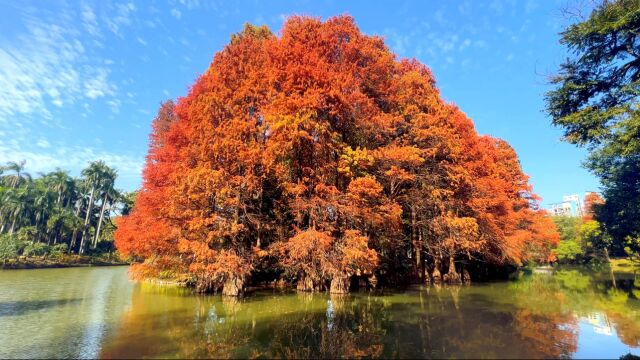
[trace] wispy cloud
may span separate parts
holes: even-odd
[[[172,8],[170,12],[172,16],[176,18],[177,19],[181,19],[182,14],[181,11],[175,8]]]
[[[117,169],[119,176],[118,186],[130,188],[138,184],[143,163],[143,158],[125,154],[118,154],[99,150],[92,148],[88,148],[77,146],[70,147],[62,146],[51,146],[47,140],[41,139],[38,143],[42,151],[32,151],[22,150],[16,142],[4,143],[0,140],[0,159],[13,160],[25,160],[27,169],[32,174],[49,172],[59,167],[70,170],[74,174],[78,175],[83,168],[91,161],[102,160],[108,165]]]
[[[115,4],[115,14],[112,16],[107,16],[104,18],[107,26],[110,31],[117,35],[121,37],[123,36],[121,29],[126,26],[131,25],[132,21],[132,15],[137,9],[134,3],[127,3],[125,4]]]
[[[110,79],[110,70],[105,62],[88,54],[88,45],[81,40],[80,32],[73,26],[65,16],[61,16],[57,22],[47,22],[45,18],[25,17],[24,22],[26,31],[16,37],[16,41],[0,43],[0,123],[18,114],[51,118],[51,106],[60,107],[74,103],[85,98],[92,99],[114,96],[117,87]],[[90,7],[83,6],[81,11],[83,22],[83,29],[89,33],[98,34],[96,15]]]

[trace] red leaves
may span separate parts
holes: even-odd
[[[378,256],[406,256],[406,252],[384,251],[411,245],[415,253],[437,256],[472,256],[500,262],[524,262],[532,248],[540,255],[556,237],[545,216],[533,210],[536,200],[512,148],[502,140],[477,135],[471,121],[457,108],[441,100],[430,70],[415,60],[397,60],[380,39],[360,33],[351,17],[335,17],[325,22],[309,17],[291,17],[286,21],[279,38],[263,27],[246,26],[214,59],[210,67],[176,105],[165,103],[154,123],[141,193],[132,214],[121,220],[116,239],[119,250],[157,264],[160,257],[176,270],[208,285],[244,277],[271,254],[284,269],[309,279],[314,287],[331,277],[373,272],[380,261],[399,263],[404,260]]]

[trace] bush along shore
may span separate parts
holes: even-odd
[[[9,269],[23,269],[80,266],[121,265],[129,263],[120,258],[114,247],[113,235],[118,217],[127,214],[133,203],[136,193],[117,190],[115,186],[118,172],[101,161],[94,161],[81,171],[81,177],[71,177],[69,172],[61,169],[41,174],[35,179],[27,172],[26,161],[0,164],[0,268]]]
[[[17,237],[5,234],[0,236],[0,269],[26,269],[49,268],[72,267],[95,266],[128,265],[128,261],[122,259],[117,251],[113,250],[113,246],[105,244],[82,255],[75,254],[69,251],[66,243],[50,245],[41,242],[31,241],[22,241]]]

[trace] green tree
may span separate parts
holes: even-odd
[[[102,176],[100,184],[101,185],[100,189],[102,192],[102,201],[99,219],[93,241],[92,248],[96,249],[100,235],[104,220],[104,216],[106,211],[110,212],[111,207],[116,199],[120,196],[114,186],[117,175],[117,171],[105,166]]]
[[[6,264],[7,260],[13,259],[13,258],[17,257],[20,250],[20,245],[15,237],[10,236],[7,234],[0,234],[0,261],[2,261],[3,266]]]
[[[91,190],[90,190],[88,203],[86,209],[84,225],[79,251],[80,254],[84,253],[87,240],[87,234],[90,224],[90,219],[94,204],[96,190],[98,190],[105,175],[107,165],[102,161],[95,161],[90,163],[88,167],[82,170],[82,174],[89,185],[90,183]]]
[[[584,244],[580,236],[580,228],[582,221],[579,217],[560,216],[554,216],[553,220],[560,234],[560,242],[554,252],[560,262],[573,262],[584,256],[586,251]]]
[[[30,174],[25,171],[26,161],[22,160],[23,161],[17,162],[10,161],[6,165],[2,167],[3,173],[10,170],[13,174],[3,175],[2,180],[11,187],[15,188],[25,182],[30,182],[32,179]]]
[[[88,241],[93,238],[92,247],[96,248],[101,239],[109,240],[113,232],[112,213],[129,206],[114,186],[117,172],[100,161],[93,162],[83,173],[84,179],[72,179],[66,171],[59,169],[46,174],[39,174],[38,178],[33,179],[26,173],[24,162],[10,162],[0,168],[0,233],[18,241],[33,244],[30,248],[39,249],[46,245],[65,244],[56,248],[59,253],[64,247],[70,251],[81,251],[75,246],[77,234],[83,233],[85,241],[81,249],[84,251]],[[108,234],[103,235],[105,228],[108,228]]]
[[[566,141],[589,148],[591,153],[585,165],[601,179],[604,190],[605,204],[599,207],[596,216],[602,226],[612,237],[611,249],[618,254],[622,254],[625,240],[628,236],[637,237],[640,233],[640,113],[638,98],[640,91],[640,0],[617,0],[604,2],[593,10],[589,18],[570,26],[562,33],[560,42],[568,48],[572,56],[561,65],[559,73],[550,80],[557,87],[546,95],[547,111],[552,119],[553,124],[562,128]]]

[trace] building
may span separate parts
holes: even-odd
[[[570,203],[568,202],[563,202],[559,203],[551,204],[550,213],[555,216],[573,216],[572,213],[572,208]]]
[[[589,204],[585,204],[586,200],[598,193],[591,192],[587,192],[584,200],[577,194],[563,196],[562,201],[563,202],[550,204],[550,208],[547,210],[551,215],[558,216],[562,216],[583,217],[585,214],[585,206]]]

